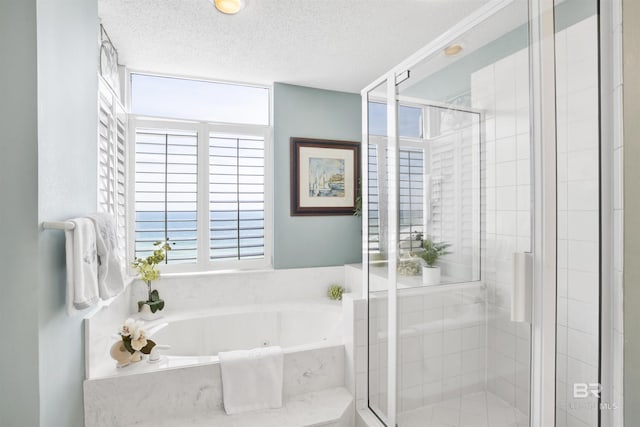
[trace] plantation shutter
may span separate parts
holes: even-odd
[[[119,252],[121,256],[125,257],[127,236],[126,213],[126,155],[127,133],[127,116],[124,109],[117,99],[115,95],[102,80],[99,81],[99,89],[98,122],[99,126],[98,139],[98,211],[110,214],[114,216],[118,238]]]
[[[165,129],[145,129],[137,128],[135,135],[135,257],[145,257],[153,253],[154,242],[168,240],[172,248],[167,255],[165,262],[169,264],[186,263],[195,263],[197,259],[197,184],[198,162],[197,153],[198,137],[197,132]]]
[[[404,148],[399,150],[399,194],[400,200],[399,219],[400,225],[399,236],[401,250],[410,251],[420,248],[420,243],[416,238],[418,234],[423,233],[424,217],[424,151],[421,149],[412,149]]]
[[[209,218],[210,260],[237,260],[263,258],[265,251],[265,161],[265,142],[263,137],[220,134],[211,134],[209,138]]]

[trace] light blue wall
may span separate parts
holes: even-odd
[[[361,141],[361,95],[329,91],[278,83],[274,84],[274,202],[274,268],[289,268],[342,265],[348,263],[361,262],[361,219],[353,216],[331,216],[291,217],[290,212],[290,137],[301,137],[337,140]]]
[[[38,325],[37,272],[36,265],[38,245],[37,198],[38,193],[37,146],[36,39],[36,0],[0,0],[0,55],[2,65],[0,69],[0,147],[2,151],[0,158],[0,310],[3,326],[0,330],[0,386],[2,390],[0,400],[0,427],[28,427],[37,426],[39,417],[38,370]]]
[[[6,59],[0,69],[0,113],[3,154],[0,158],[0,236],[0,286],[2,290],[0,309],[5,325],[0,331],[0,382],[3,392],[0,402],[0,425],[10,427],[61,426],[83,426],[82,382],[84,375],[82,316],[68,318],[64,312],[65,279],[64,256],[64,236],[58,231],[39,231],[39,223],[44,220],[56,220],[96,211],[97,53],[97,0],[32,0],[2,1],[0,12],[0,56]]]
[[[39,221],[62,220],[95,212],[97,205],[97,115],[98,23],[97,0],[38,0],[37,22],[38,38],[38,173],[39,177],[38,210]],[[68,317],[65,311],[65,263],[64,234],[59,231],[45,231],[39,234],[39,317],[40,425],[44,427],[71,427],[83,425],[82,383],[84,378],[84,348],[82,316]]]

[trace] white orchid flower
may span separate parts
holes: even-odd
[[[129,317],[121,327],[120,332],[121,337],[122,336],[131,336],[133,333],[137,328],[137,322],[133,320],[135,319],[130,318]]]
[[[134,350],[139,351],[147,345],[146,331],[142,328],[142,324],[139,327],[135,329],[131,336],[131,346]]]

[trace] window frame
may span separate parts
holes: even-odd
[[[163,264],[158,266],[162,273],[203,273],[221,271],[269,269],[273,268],[273,177],[274,173],[273,160],[273,133],[271,125],[252,125],[166,119],[140,115],[128,114],[128,149],[131,154],[128,158],[127,209],[127,228],[128,232],[127,247],[128,260],[135,257],[135,147],[136,128],[188,130],[197,132],[198,183],[197,190],[197,223],[198,255],[195,263],[175,264]],[[264,138],[264,257],[257,259],[233,260],[210,260],[209,199],[209,137],[212,133],[223,134],[237,134]],[[271,99],[271,89],[267,87]]]

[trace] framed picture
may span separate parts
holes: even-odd
[[[308,215],[352,215],[355,206],[358,189],[360,142],[324,140],[292,137],[290,141],[291,145],[291,216]]]

